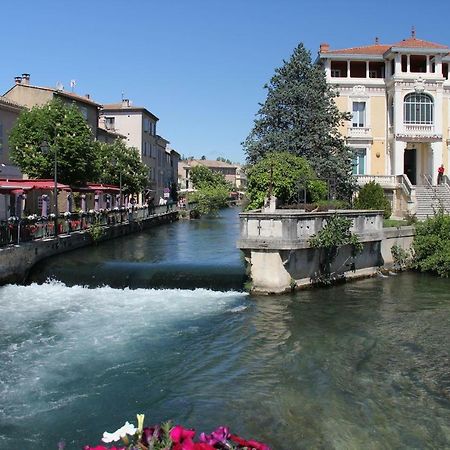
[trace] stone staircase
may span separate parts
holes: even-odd
[[[433,216],[436,210],[437,212],[442,206],[446,214],[450,214],[450,186],[447,184],[434,185],[436,186],[424,185],[416,185],[416,216],[418,220],[424,220],[429,216]]]

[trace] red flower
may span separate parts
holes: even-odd
[[[230,439],[237,444],[241,446],[246,447],[253,450],[270,450],[270,448],[265,444],[252,440],[246,440],[236,435],[230,434]]]

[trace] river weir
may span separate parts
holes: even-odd
[[[28,286],[11,285],[0,287],[0,448],[53,449],[64,439],[66,449],[80,449],[84,444],[98,442],[104,430],[112,431],[144,412],[147,424],[168,419],[207,433],[219,425],[228,425],[237,433],[266,442],[274,449],[445,448],[450,446],[450,396],[449,357],[450,302],[447,280],[413,273],[364,280],[323,289],[308,290],[279,296],[251,296],[242,291],[245,273],[243,258],[234,246],[240,225],[236,209],[229,209],[216,218],[173,223],[139,234],[58,256],[33,270]],[[193,264],[197,286],[190,285],[188,263]],[[151,283],[159,279],[157,290]]]

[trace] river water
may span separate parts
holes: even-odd
[[[43,264],[31,275],[30,285],[0,287],[0,449],[55,449],[63,438],[67,449],[80,449],[85,443],[98,444],[104,430],[113,431],[127,420],[135,422],[135,414],[145,412],[147,424],[169,420],[207,432],[225,423],[236,433],[268,443],[274,449],[450,449],[450,386],[449,363],[450,304],[449,281],[411,273],[354,282],[326,289],[317,289],[276,297],[252,297],[241,291],[244,275],[243,260],[234,245],[238,230],[237,210],[223,211],[219,217],[162,226],[134,236],[67,253]]]

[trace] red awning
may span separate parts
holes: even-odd
[[[9,191],[16,189],[28,190],[32,189],[47,190],[54,190],[54,181],[45,179],[29,179],[25,180],[21,179],[0,179],[0,191]],[[57,183],[57,187],[59,190],[63,190],[70,191],[70,186],[65,184]]]
[[[120,193],[120,189],[119,187],[114,185],[106,184],[87,183],[87,185],[83,187],[75,188],[72,190],[81,192],[100,193]]]

